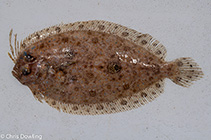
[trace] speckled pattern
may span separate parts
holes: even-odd
[[[163,78],[169,78],[174,82],[182,86],[189,86],[191,82],[200,78],[203,74],[201,70],[195,62],[190,58],[181,58],[171,62],[165,62],[165,48],[157,40],[153,40],[151,36],[147,34],[138,34],[135,38],[136,32],[131,33],[130,29],[116,25],[111,28],[121,28],[116,34],[109,31],[104,31],[114,23],[100,24],[100,21],[92,21],[90,22],[72,24],[74,30],[65,30],[68,24],[62,26],[47,28],[46,31],[49,32],[53,29],[55,33],[42,38],[41,33],[44,31],[37,32],[27,38],[28,42],[26,41],[20,44],[21,49],[16,49],[16,59],[11,48],[12,54],[9,54],[15,65],[12,73],[21,83],[28,86],[39,101],[43,99],[51,106],[68,113],[79,114],[92,114],[90,115],[112,113],[132,109],[144,104],[156,98],[163,91]],[[86,25],[97,27],[97,29],[89,30],[85,29]],[[108,104],[111,111],[105,109]],[[37,40],[29,42],[35,37]],[[137,106],[132,104],[140,104]],[[86,109],[82,108],[86,105]],[[131,38],[126,38],[131,36]]]

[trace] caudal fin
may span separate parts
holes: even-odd
[[[191,85],[193,81],[199,80],[201,77],[202,79],[203,73],[201,69],[197,63],[195,62],[194,61],[192,58],[188,57],[186,58],[180,58],[175,60],[174,62],[176,70],[175,74],[170,78],[173,82],[184,87],[189,87]]]

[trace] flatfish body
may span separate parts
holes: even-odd
[[[143,34],[123,26],[113,23],[105,21],[94,21],[78,22],[50,27],[34,33],[29,36],[19,44],[16,40],[16,34],[14,50],[11,44],[12,30],[10,33],[10,38],[11,54],[9,53],[10,58],[14,61],[15,65],[12,72],[15,77],[23,84],[30,88],[35,98],[41,102],[44,100],[51,106],[67,113],[86,115],[106,114],[124,111],[139,107],[153,100],[163,92],[165,78],[169,78],[177,84],[182,86],[187,87],[194,81],[202,77],[203,73],[196,63],[190,58],[180,58],[170,62],[165,62],[166,51],[165,47],[158,41],[148,34]]]

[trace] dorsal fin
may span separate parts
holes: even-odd
[[[121,112],[137,108],[150,102],[160,95],[164,90],[164,81],[163,79],[151,85],[147,88],[142,91],[135,94],[131,97],[127,97],[119,99],[115,101],[106,103],[94,104],[87,105],[83,104],[68,104],[57,101],[47,97],[44,97],[44,100],[52,107],[60,111],[61,110],[64,112],[72,114],[83,115],[94,115],[107,114]]]
[[[88,30],[102,32],[119,36],[120,37],[124,38],[131,41],[136,44],[146,49],[159,58],[163,60],[165,60],[164,59],[166,55],[166,50],[164,46],[158,41],[154,39],[151,35],[147,34],[143,34],[134,30],[118,24],[111,22],[100,20],[93,20],[89,21],[84,21],[66,24],[62,24],[43,29],[43,30],[34,33],[30,35],[25,39],[23,41],[22,48],[24,48],[24,46],[27,46],[43,39],[47,37],[52,36],[59,33],[62,33],[75,30]]]
[[[166,57],[166,52],[167,54],[166,48],[157,40],[150,35],[148,34],[143,34],[141,35],[135,40],[136,44],[141,45],[141,47],[145,48],[146,49],[154,55],[158,57],[159,58],[164,61]]]

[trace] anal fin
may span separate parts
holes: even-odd
[[[108,102],[95,104],[71,104],[63,103],[47,97],[44,97],[44,100],[52,107],[60,111],[61,110],[66,113],[74,114],[79,115],[95,115],[108,114],[121,112],[129,110],[140,107],[141,106],[147,104],[147,103],[152,101],[160,95],[164,90],[164,80],[162,79],[151,85],[142,91],[139,92],[129,97],[127,97],[121,98],[112,102]]]

